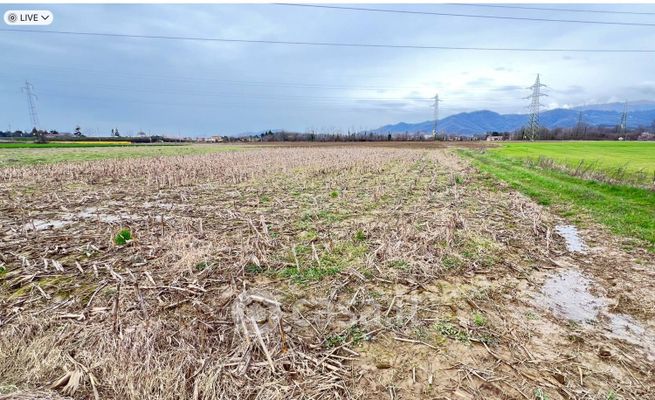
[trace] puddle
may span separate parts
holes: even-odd
[[[606,306],[606,302],[590,293],[589,288],[592,282],[576,270],[567,270],[555,275],[549,277],[542,288],[543,304],[555,314],[556,316],[578,322],[583,322],[596,319],[600,311]]]
[[[23,229],[28,231],[37,230],[37,231],[51,229],[56,229],[72,223],[72,221],[64,220],[34,220],[25,224],[23,227]]]
[[[169,209],[176,208],[180,207],[180,204],[169,203],[161,202],[144,202],[143,204],[142,202],[142,207],[147,208],[158,208]]]
[[[107,223],[117,223],[117,222],[133,220],[141,218],[137,215],[131,214],[108,214],[100,212],[100,209],[96,207],[90,207],[75,213],[67,213],[60,216],[60,219],[40,220],[34,220],[23,225],[23,229],[28,231],[53,229],[57,229],[74,223],[80,220],[92,220]]]
[[[623,340],[636,346],[644,348],[648,355],[648,359],[655,360],[655,334],[646,330],[640,323],[628,315],[611,313],[608,309],[609,300],[603,297],[592,294],[590,290],[594,283],[579,271],[574,269],[568,269],[551,276],[545,282],[540,293],[536,299],[539,306],[547,308],[557,317],[574,321],[586,327],[598,327],[602,329],[605,336]]]
[[[69,219],[75,219],[75,217],[83,219],[90,219],[97,220],[101,222],[110,223],[136,219],[139,218],[137,215],[129,214],[108,214],[100,213],[98,208],[90,207],[92,208],[87,208],[75,214],[68,214]]]
[[[630,316],[622,314],[613,314],[609,316],[610,333],[609,336],[625,340],[633,344],[639,345],[644,344],[648,344],[648,336],[645,328],[642,326]],[[650,349],[655,355],[655,344],[651,338],[651,344]]]
[[[557,225],[555,228],[556,232],[565,239],[567,250],[574,252],[584,252],[587,247],[579,236],[578,231],[576,227],[572,225]]]

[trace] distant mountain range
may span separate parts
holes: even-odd
[[[438,130],[452,134],[467,135],[481,134],[496,131],[501,132],[517,130],[526,125],[528,121],[528,114],[500,114],[487,110],[455,114],[440,120],[438,124]],[[615,126],[619,124],[624,107],[624,103],[610,103],[581,106],[568,109],[556,109],[540,112],[540,124],[550,129],[555,128],[567,128],[574,127],[578,122],[580,111],[585,124],[597,126]],[[655,102],[647,101],[638,101],[628,103],[628,127],[649,126],[655,121]],[[395,124],[382,126],[373,132],[379,133],[411,133],[420,132],[431,133],[433,128],[433,120],[416,123],[408,123],[402,122]]]

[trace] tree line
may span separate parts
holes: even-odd
[[[650,127],[640,127],[623,130],[612,126],[597,126],[582,124],[569,128],[556,128],[550,129],[542,128],[534,135],[533,139],[525,127],[514,131],[496,132],[487,132],[482,134],[468,135],[441,133],[435,135],[425,132],[386,132],[372,131],[339,133],[330,133],[275,131],[270,130],[260,134],[244,136],[223,136],[222,140],[227,142],[360,142],[401,141],[459,141],[484,140],[489,136],[500,136],[505,140],[620,140],[655,140],[655,124]]]
[[[270,130],[259,134],[240,136],[222,136],[222,140],[230,142],[246,141],[269,142],[369,142],[392,141],[419,141],[442,140],[475,140],[480,138],[473,138],[469,136],[459,135],[449,135],[441,134],[434,136],[424,132],[408,132],[398,133],[371,131],[353,132],[344,133],[340,132],[323,133],[311,132],[306,132],[274,131]]]
[[[269,130],[260,134],[241,136],[221,136],[222,141],[227,142],[368,142],[395,141],[457,141],[484,140],[489,136],[500,136],[505,140],[532,140],[531,134],[525,127],[514,131],[496,132],[490,132],[472,135],[441,133],[434,135],[427,132],[392,132],[368,131],[343,133],[339,132],[320,133],[316,132],[293,132],[281,130],[277,131]],[[589,125],[582,123],[570,128],[541,128],[533,137],[537,140],[655,140],[655,120],[651,126],[641,126],[624,130],[616,126],[601,126]],[[34,138],[36,142],[45,142],[49,138],[56,137],[60,135],[80,137],[85,137],[78,125],[72,133],[65,133],[54,130],[47,131],[34,129],[29,132],[19,130],[13,131],[0,131],[0,138]],[[137,137],[130,137],[130,141],[139,142],[180,141],[180,139],[172,139],[157,135],[147,135],[140,131]],[[117,129],[112,129],[112,138],[122,138]],[[94,137],[89,139],[103,139]]]
[[[618,126],[600,126],[590,125],[582,123],[570,128],[561,128],[561,127],[549,129],[545,128],[540,129],[535,136],[535,140],[638,140],[655,140],[655,120],[651,126],[639,126],[635,128],[626,129],[622,129]],[[507,137],[516,140],[530,138],[530,135],[525,128],[507,134]]]

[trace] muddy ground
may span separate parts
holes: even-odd
[[[655,257],[633,240],[615,237],[591,221],[576,227],[490,177],[482,175],[447,148],[325,147],[317,148],[266,148],[226,154],[113,161],[0,170],[0,398],[18,398],[205,399],[216,398],[415,399],[655,399]],[[121,246],[112,241],[121,229],[129,229],[133,238]]]

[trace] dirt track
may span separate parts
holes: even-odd
[[[261,149],[238,153],[127,161],[104,161],[83,166],[56,166],[36,174],[28,168],[0,172],[0,261],[6,270],[0,288],[0,392],[12,397],[69,396],[76,398],[175,398],[549,399],[655,399],[655,289],[655,257],[589,222],[579,234],[586,247],[580,252],[568,250],[556,227],[567,223],[491,178],[482,176],[446,149],[396,149],[362,147]],[[130,227],[136,240],[125,246],[116,246],[110,240],[120,227]]]

